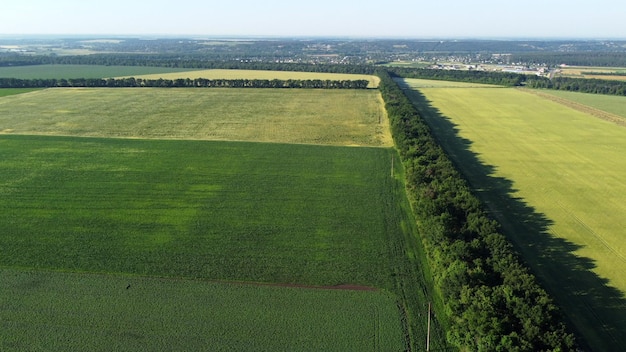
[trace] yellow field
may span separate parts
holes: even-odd
[[[623,231],[626,227],[626,173],[626,128],[617,127],[613,124],[533,95],[511,89],[433,89],[420,90],[444,116],[449,117],[459,130],[459,136],[471,140],[471,150],[478,154],[483,162],[498,167],[494,175],[512,180],[517,191],[514,196],[522,198],[554,222],[548,231],[554,235],[572,241],[581,246],[577,255],[593,258],[597,266],[595,270],[598,274],[609,279],[614,286],[626,293],[626,243]]]
[[[98,88],[56,88],[0,98],[0,133],[132,138],[227,140],[312,144],[375,146],[389,146],[393,145],[380,93],[375,90],[268,89],[236,88],[221,89],[186,88],[118,88],[114,89]]]
[[[577,78],[599,79],[610,80],[615,80],[626,81],[626,76],[622,75],[601,75],[585,74],[590,72],[607,73],[611,73],[622,72],[626,71],[626,68],[617,68],[595,67],[586,67],[572,66],[570,67],[564,67],[559,69],[558,77],[559,76]]]
[[[154,74],[135,76],[135,78],[150,79],[159,79],[159,78],[172,80],[189,78],[190,79],[202,78],[207,79],[265,79],[269,80],[276,79],[286,80],[290,79],[307,80],[366,80],[370,82],[368,87],[375,88],[379,85],[379,77],[367,75],[327,73],[305,72],[279,71],[249,70],[239,70],[213,69],[211,70],[201,70],[162,74]]]

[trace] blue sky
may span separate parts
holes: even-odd
[[[404,0],[400,1],[340,0],[285,1],[281,0],[254,1],[250,0],[175,0],[124,1],[118,0],[97,1],[85,0],[7,0],[0,7],[0,34],[51,34],[150,35],[263,36],[323,36],[356,37],[476,38],[626,38],[626,2],[614,0],[583,1],[579,0],[537,0],[515,1],[475,0],[464,1],[452,0],[445,1]]]

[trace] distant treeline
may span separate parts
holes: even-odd
[[[588,66],[611,67],[626,67],[626,53],[622,52],[600,52],[580,51],[578,52],[543,52],[521,53],[514,54],[510,57],[512,62],[519,62],[527,64],[543,64],[553,66],[557,66],[563,64],[574,66]]]
[[[274,62],[239,60],[211,61],[195,55],[189,55],[147,54],[142,55],[132,54],[102,54],[71,56],[28,56],[13,54],[9,55],[0,55],[0,66],[20,66],[54,64],[121,66],[143,66],[198,69],[236,69],[259,70],[337,73],[362,74],[374,74],[375,66],[367,65],[312,64],[306,63]]]
[[[521,86],[528,78],[528,76],[514,73],[486,71],[445,70],[412,68],[392,67],[387,69],[391,75],[397,77],[426,79],[455,81],[488,84],[507,86]]]
[[[0,66],[16,66],[50,64],[66,64],[138,66],[169,67],[197,69],[234,69],[288,71],[329,73],[373,74],[378,67],[371,65],[308,64],[304,63],[268,62],[252,62],[236,60],[224,61],[210,61],[193,56],[174,56],[166,54],[141,55],[133,54],[107,54],[76,56],[28,56],[12,54],[8,55],[0,55]],[[395,77],[456,81],[507,86],[527,86],[533,88],[540,88],[575,91],[587,93],[621,95],[626,95],[626,81],[573,78],[558,78],[551,80],[545,77],[503,72],[483,71],[441,70],[395,67],[391,67],[386,70]],[[60,80],[59,86],[66,86],[64,81]],[[169,84],[163,82],[145,84]],[[188,84],[189,82],[183,83],[179,82],[175,84]],[[626,54],[615,53],[615,55],[626,55]],[[173,84],[170,86],[183,86]]]
[[[536,279],[520,261],[509,242],[499,231],[497,223],[491,220],[482,209],[479,201],[472,193],[470,188],[431,134],[430,130],[410,101],[386,71],[382,70],[377,73],[381,80],[379,87],[390,119],[393,136],[405,168],[408,195],[417,218],[421,236],[433,274],[435,289],[441,299],[438,305],[445,314],[448,340],[462,350],[483,351],[572,351],[576,348],[574,336],[567,331],[557,308],[549,296],[538,284]]]
[[[63,87],[151,87],[174,88],[211,87],[240,88],[305,88],[328,89],[367,89],[369,82],[368,80],[310,80],[290,79],[286,80],[276,79],[269,80],[265,79],[206,79],[202,78],[190,79],[144,79],[131,77],[118,79],[110,78],[105,79],[95,78],[63,79],[28,79],[0,78],[0,88],[40,88]]]
[[[601,94],[626,96],[626,81],[578,78],[557,77],[551,80],[539,78],[533,78],[526,81],[525,85],[530,88],[539,88],[570,91],[585,93]]]
[[[534,75],[525,75],[513,73],[478,71],[446,70],[420,69],[412,68],[394,68],[388,68],[388,72],[395,77],[429,79],[466,82],[507,86],[525,86],[531,88],[539,88],[572,91],[597,94],[618,95],[626,96],[626,81],[594,79],[572,78],[558,77],[551,80],[547,78]]]

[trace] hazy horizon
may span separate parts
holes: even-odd
[[[3,5],[0,17],[0,33],[3,37],[20,36],[82,36],[111,37],[115,36],[138,37],[222,37],[293,38],[306,37],[341,38],[437,39],[540,40],[604,39],[611,40],[626,39],[626,30],[622,18],[626,10],[626,3],[609,0],[597,0],[592,6],[579,0],[557,0],[550,2],[531,0],[518,4],[489,0],[478,0],[471,3],[451,0],[443,4],[425,3],[403,0],[384,3],[368,0],[298,2],[279,0],[271,0],[261,3],[250,0],[231,2],[180,0],[174,3],[163,0],[155,0],[149,3],[117,0],[96,3],[74,0],[23,0]]]

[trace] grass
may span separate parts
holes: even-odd
[[[541,90],[542,93],[553,95],[557,97],[562,98],[597,109],[619,116],[626,119],[626,97],[622,96],[618,96],[595,94],[586,93],[551,90]]]
[[[363,90],[255,89],[154,89],[150,88],[82,89],[64,89],[46,89],[27,95],[10,96],[0,99],[0,133],[139,138],[223,140],[343,145],[391,146],[392,142],[380,95],[377,91]]]
[[[211,79],[264,79],[268,80],[277,79],[286,80],[290,79],[301,80],[366,80],[370,82],[368,87],[375,88],[378,86],[379,80],[376,76],[353,74],[325,73],[311,72],[281,71],[250,70],[209,69],[211,70],[197,70],[186,72],[175,72],[164,74],[159,73],[136,76],[134,78],[153,79],[158,79],[160,78],[173,80],[189,78],[190,79],[200,78]]]
[[[624,344],[626,304],[624,298],[626,290],[626,248],[623,230],[626,226],[626,179],[626,159],[622,157],[626,147],[626,129],[539,97],[512,89],[470,89],[424,88],[412,96],[442,144],[470,181],[475,191],[486,203],[523,256],[592,347],[597,350],[615,350]]]
[[[88,78],[104,78],[122,76],[152,74],[163,73],[161,74],[183,71],[190,71],[190,69],[137,66],[115,66],[93,65],[33,65],[29,66],[0,67],[0,77],[7,78],[30,79],[53,79]]]
[[[194,350],[228,351],[239,350],[271,351],[288,350],[360,351],[404,351],[404,340],[397,307],[394,299],[380,291],[360,291],[315,289],[218,283],[173,279],[163,279],[122,276],[21,271],[5,269],[0,271],[0,294],[2,305],[2,319],[0,323],[0,347],[3,351],[14,350],[106,350],[127,351]]]

